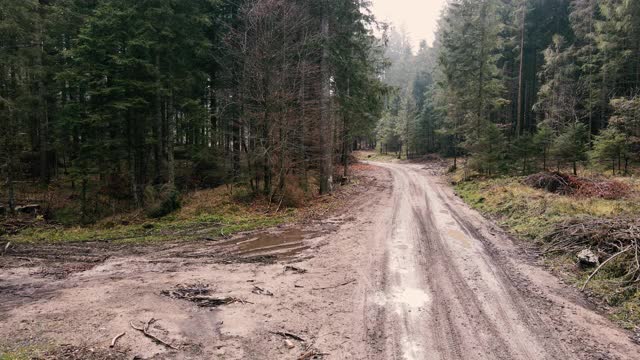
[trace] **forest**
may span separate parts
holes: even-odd
[[[640,161],[640,2],[631,0],[455,0],[449,2],[440,20],[436,40],[432,47],[423,42],[416,54],[412,52],[408,34],[401,29],[391,32],[386,54],[392,65],[385,73],[385,81],[397,90],[387,99],[385,110],[377,131],[381,151],[409,157],[439,152],[446,156],[465,159],[465,168],[485,175],[526,174],[540,170],[569,168],[575,175],[580,166],[588,166],[599,171],[623,175],[629,174],[631,165]]]
[[[44,202],[53,187],[72,189],[79,221],[92,221],[120,209],[144,208],[160,216],[175,209],[180,193],[223,185],[242,187],[273,200],[281,199],[291,193],[330,193],[334,184],[347,176],[351,150],[369,148],[410,158],[436,152],[454,159],[454,169],[463,157],[466,169],[487,175],[522,174],[568,166],[575,175],[584,166],[616,174],[628,175],[640,152],[640,4],[630,0],[451,0],[441,16],[433,47],[424,42],[414,52],[407,31],[376,20],[362,1],[208,0],[189,1],[153,0],[131,3],[125,0],[4,0],[0,9],[0,116],[3,130],[0,144],[2,212],[11,212],[21,204]]]
[[[640,341],[640,0],[0,0],[0,360],[251,359],[306,360],[339,359],[638,359]]]
[[[360,142],[373,143],[372,135],[381,111],[386,87],[380,80],[385,66],[383,44],[375,35],[381,28],[360,1],[218,0],[177,1],[173,0],[3,0],[0,4],[0,148],[2,213],[12,212],[19,206],[57,202],[51,196],[64,192],[75,200],[66,204],[77,223],[89,222],[126,209],[145,208],[150,215],[163,216],[176,208],[182,193],[224,185],[241,187],[277,203],[291,189],[297,192],[330,193],[337,178],[335,164],[347,164],[348,152]],[[339,176],[348,175],[347,166],[343,166]]]

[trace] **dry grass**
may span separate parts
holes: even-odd
[[[640,219],[640,182],[634,178],[614,178],[631,189],[628,195],[617,200],[591,197],[554,194],[541,189],[536,189],[524,184],[521,177],[497,179],[480,179],[459,182],[456,187],[458,194],[471,206],[495,219],[507,230],[523,239],[531,240],[543,247],[548,243],[546,238],[564,224],[591,219],[601,219],[607,223],[621,218]],[[588,291],[611,307],[611,316],[626,327],[640,326],[640,292],[636,289],[621,287],[616,266],[606,267],[589,284]],[[547,262],[561,277],[581,288],[594,269],[581,269],[576,263],[575,249],[570,249],[564,252],[555,252],[547,257]],[[606,260],[606,253],[602,260]]]
[[[341,187],[335,193],[325,196],[317,196],[317,185],[311,173],[306,187],[310,190],[304,191],[297,178],[289,177],[286,181],[286,196],[275,194],[270,200],[268,196],[255,194],[246,187],[237,187],[223,186],[217,188],[197,191],[184,195],[181,200],[182,207],[166,217],[151,220],[142,210],[129,211],[106,217],[94,224],[81,226],[65,226],[61,224],[39,221],[36,225],[25,228],[2,239],[16,243],[57,243],[103,241],[111,243],[145,244],[163,241],[184,241],[225,236],[235,233],[271,227],[285,223],[301,221],[322,217],[343,207],[346,201],[361,189],[357,187],[361,173],[371,170],[358,169],[364,165],[358,164],[351,169],[353,175],[351,183]]]

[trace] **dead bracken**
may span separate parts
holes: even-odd
[[[614,180],[594,179],[583,178],[558,172],[542,172],[526,177],[523,181],[524,184],[537,189],[542,189],[548,192],[563,195],[570,195],[589,198],[599,198],[611,200],[615,200],[625,197],[631,192],[631,188],[627,185],[619,181]]]

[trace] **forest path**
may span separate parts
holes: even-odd
[[[59,273],[46,267],[46,262],[0,256],[0,358],[3,346],[55,344],[70,344],[93,353],[84,360],[155,359],[371,359],[375,360],[472,359],[638,359],[640,347],[632,342],[628,334],[591,309],[580,292],[564,284],[538,264],[539,260],[462,202],[431,164],[374,163],[353,168],[357,175],[348,191],[348,207],[331,218],[241,235],[223,240],[208,240],[130,248],[103,254],[107,259],[98,261],[89,256],[86,265]],[[191,284],[209,285],[210,297],[231,298],[232,302],[211,308],[162,294]],[[156,343],[131,327],[132,322],[139,325],[156,318],[149,331],[180,349],[175,350]],[[75,244],[69,252],[89,255],[93,244]],[[55,246],[45,246],[33,255],[45,252],[57,258]],[[62,256],[53,265],[67,269],[68,255]],[[108,346],[115,335],[125,332],[113,349]],[[285,332],[299,337],[282,338]]]
[[[468,208],[452,191],[443,178],[431,175],[431,171],[423,165],[377,163],[381,167],[388,170],[393,179],[393,189],[388,208],[390,223],[381,226],[378,234],[385,239],[386,274],[383,289],[374,297],[376,304],[386,306],[384,326],[386,335],[385,359],[581,359],[638,358],[640,348],[629,340],[628,334],[619,330],[605,319],[587,308],[580,295],[537,266],[496,227]]]

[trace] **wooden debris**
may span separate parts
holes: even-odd
[[[275,332],[273,331],[269,332],[275,335],[278,335],[285,338],[289,338],[302,342],[307,342],[303,338],[299,336],[288,332],[277,331]]]
[[[10,240],[5,246],[2,253],[2,256],[4,256],[7,251],[11,245],[11,244]]]
[[[293,349],[295,346],[290,340],[286,339],[284,340],[285,346],[289,349]]]
[[[585,218],[573,219],[556,225],[552,231],[545,235],[544,239],[547,244],[545,252],[550,253],[561,253],[576,254],[588,248],[597,258],[606,259],[591,274],[582,286],[583,291],[596,274],[608,264],[614,264],[622,271],[608,274],[611,279],[615,278],[621,288],[640,286],[640,218],[618,218]]]
[[[36,214],[40,212],[41,208],[41,206],[37,204],[29,204],[27,205],[21,206],[17,206],[15,209],[16,212],[27,214]]]
[[[275,295],[274,294],[268,290],[261,288],[257,286],[254,286],[252,292],[252,293],[260,295],[271,296]]]
[[[548,192],[564,195],[572,195],[580,197],[593,198],[600,198],[613,200],[622,198],[630,193],[632,189],[629,185],[615,180],[608,180],[578,177],[557,172],[544,172],[535,174],[529,176],[523,180],[524,184],[534,188],[546,190]]]
[[[147,337],[151,339],[155,342],[175,350],[179,350],[179,348],[171,344],[166,342],[151,334],[148,331],[151,324],[152,324],[157,320],[153,318],[151,318],[145,325],[143,328],[137,327],[132,323],[134,322],[130,322],[130,325],[132,328],[141,332]]]
[[[110,346],[111,348],[115,347],[117,340],[126,334],[126,332],[122,332],[114,337],[111,342]]]
[[[580,291],[584,291],[587,285],[590,281],[600,270],[602,268],[609,262],[621,255],[632,249],[632,248],[633,247],[629,246],[628,247],[613,255],[606,260],[592,272],[583,285]]]
[[[531,175],[523,180],[524,184],[534,188],[546,190],[547,192],[565,195],[571,194],[573,190],[570,184],[571,180],[569,176],[558,172],[543,172]]]
[[[299,274],[303,274],[307,272],[307,270],[305,269],[300,268],[293,266],[285,266],[285,272],[287,271],[291,271]]]
[[[327,353],[323,353],[319,351],[313,347],[313,344],[309,344],[311,345],[307,346],[303,353],[296,359],[299,360],[304,360],[322,358],[325,356],[330,355]]]
[[[323,287],[317,288],[312,288],[312,290],[323,290],[332,289],[347,285],[352,283],[356,281],[356,279],[351,279],[351,280],[332,286]]]
[[[196,303],[197,306],[202,307],[216,307],[238,302],[244,304],[251,303],[241,299],[233,297],[227,297],[221,298],[210,296],[211,291],[208,284],[195,283],[197,284],[183,285],[178,285],[172,290],[165,290],[161,291],[162,295],[175,299],[187,300]]]

